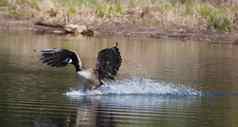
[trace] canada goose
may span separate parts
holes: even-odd
[[[96,65],[95,69],[87,69],[83,67],[82,62],[79,55],[77,52],[68,50],[68,49],[55,48],[49,49],[45,49],[41,50],[41,57],[40,59],[42,63],[48,65],[52,67],[63,67],[69,64],[75,65],[74,66],[78,77],[81,83],[83,83],[84,89],[92,89],[97,88],[102,85],[105,81],[110,80],[114,80],[116,76],[121,65],[122,60],[118,46],[118,42],[114,47],[110,48],[102,49],[102,50],[98,52],[97,58]]]

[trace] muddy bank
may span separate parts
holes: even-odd
[[[204,41],[208,41],[214,43],[227,43],[229,44],[238,43],[238,32],[224,32],[206,31],[202,31],[196,32],[198,31],[191,30],[184,28],[180,28],[176,30],[171,30],[171,31],[160,29],[162,28],[156,27],[150,27],[140,26],[132,24],[122,23],[107,23],[109,24],[105,24],[98,26],[95,27],[95,31],[97,31],[98,35],[103,37],[108,36],[121,36],[125,37],[142,38],[153,38],[164,39],[168,38],[170,39],[189,40]]]
[[[231,32],[226,32],[204,31],[197,31],[185,28],[179,28],[171,30],[165,30],[161,28],[157,27],[151,27],[134,24],[118,22],[106,22],[98,24],[94,23],[90,24],[87,24],[87,27],[94,32],[94,37],[109,37],[116,36],[134,38],[147,38],[168,39],[190,40],[203,41],[208,41],[212,43],[238,44],[238,32],[235,31]],[[16,31],[30,31],[34,32],[38,34],[49,34],[51,33],[43,32],[39,32],[39,28],[36,24],[36,20],[32,19],[22,18],[17,18],[9,16],[5,14],[0,14],[0,31],[9,31],[7,32]],[[74,36],[78,36],[76,35],[71,35]],[[65,35],[61,35],[59,36],[63,36]]]

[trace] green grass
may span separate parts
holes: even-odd
[[[200,4],[198,7],[198,12],[201,16],[207,20],[208,26],[211,29],[215,29],[219,31],[223,31],[227,32],[231,31],[232,19],[233,18],[228,17],[226,14],[224,9],[222,8],[217,8],[211,5],[205,4]]]
[[[171,16],[178,15],[184,17],[188,16],[197,18],[198,21],[200,17],[201,18],[205,20],[208,27],[207,29],[212,29],[218,31],[226,32],[230,32],[232,29],[233,18],[232,15],[234,15],[238,10],[237,6],[233,7],[215,6],[209,3],[205,3],[189,0],[180,0],[178,1],[173,0],[162,2],[158,5],[158,6],[161,12],[166,14],[171,13],[175,14]]]
[[[173,3],[167,2],[162,2],[164,3],[160,3],[159,6],[161,12],[164,13],[165,13],[174,9],[175,9],[175,5],[171,4]]]
[[[109,17],[116,16],[120,16],[124,13],[124,9],[122,5],[119,3],[115,3],[117,4],[97,4],[96,9],[96,15],[100,17]]]
[[[52,0],[53,2],[58,4],[65,8],[75,8],[73,9],[78,10],[79,8],[86,7],[95,7],[96,3],[97,5],[97,0]]]
[[[0,7],[5,6],[9,5],[8,4],[8,1],[6,0],[0,0]]]

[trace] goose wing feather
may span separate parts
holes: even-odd
[[[118,72],[122,62],[122,60],[119,49],[117,46],[119,44],[115,44],[117,45],[111,48],[107,48],[100,51],[99,52],[97,57],[96,70],[96,74],[98,79],[101,85],[102,83],[103,85],[104,80],[114,80]]]
[[[63,67],[67,65],[68,64],[74,64],[76,67],[79,63],[79,58],[78,58],[76,53],[72,51],[65,49],[58,48],[55,48],[51,49],[45,49],[41,50],[41,59],[40,57],[41,62],[50,66],[55,67]]]

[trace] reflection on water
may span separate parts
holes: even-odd
[[[31,127],[71,127],[100,126],[107,127],[120,126],[124,127],[128,126],[143,127],[171,126],[182,127],[199,126],[210,127],[237,126],[238,106],[237,99],[237,95],[222,94],[209,96],[171,96],[149,95],[116,95],[94,96],[80,96],[74,97],[64,95],[71,89],[77,87],[77,82],[74,71],[72,66],[57,69],[48,67],[39,63],[39,50],[45,48],[62,47],[77,50],[80,54],[84,63],[89,67],[94,67],[97,53],[101,49],[112,46],[116,40],[119,42],[119,46],[124,60],[120,72],[120,78],[123,80],[131,76],[156,81],[164,81],[160,88],[167,88],[169,84],[173,84],[178,88],[191,88],[203,92],[236,93],[238,90],[237,84],[238,80],[238,46],[218,44],[211,44],[203,42],[183,42],[171,40],[160,40],[146,39],[142,40],[122,38],[112,38],[108,39],[96,38],[66,38],[58,36],[42,35],[35,35],[31,33],[0,33],[0,122],[2,127],[14,127],[18,126]],[[135,87],[128,87],[127,88],[134,89]],[[144,85],[149,82],[142,83]]]

